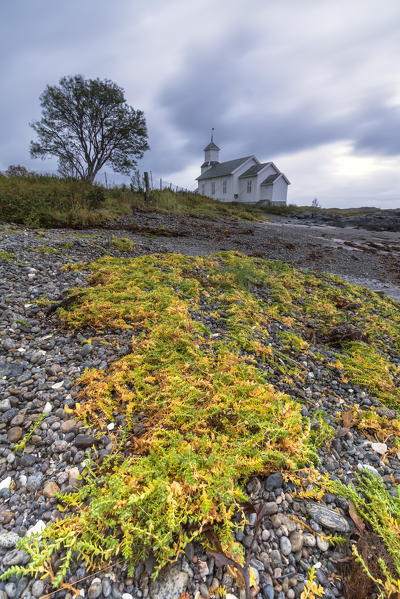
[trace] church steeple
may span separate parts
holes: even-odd
[[[210,142],[204,149],[205,156],[204,158],[204,162],[201,167],[201,173],[203,174],[205,171],[219,163],[219,153],[220,149],[214,142],[213,136],[214,128],[212,128],[211,133],[211,138]]]

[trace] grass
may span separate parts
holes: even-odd
[[[58,250],[54,248],[46,246],[37,246],[39,247],[31,248],[30,247],[30,251],[38,253],[51,254],[60,254],[60,250]]]
[[[211,526],[226,554],[240,561],[240,551],[233,534],[244,521],[243,504],[246,500],[245,483],[252,474],[283,470],[291,472],[317,461],[317,449],[332,437],[332,430],[323,412],[313,413],[313,422],[301,415],[302,403],[278,391],[268,380],[271,368],[278,376],[302,378],[306,369],[301,363],[308,354],[327,368],[323,354],[314,353],[309,333],[346,320],[369,329],[373,314],[375,331],[369,331],[368,347],[391,363],[398,350],[400,314],[396,303],[333,277],[300,272],[279,261],[269,262],[229,251],[210,256],[150,255],[133,258],[104,257],[88,265],[80,264],[92,272],[88,287],[70,291],[78,297],[68,310],[58,310],[63,324],[75,328],[89,327],[94,331],[127,329],[133,332],[131,352],[115,361],[107,370],[87,370],[80,380],[81,390],[75,416],[101,433],[110,422],[115,422],[114,452],[99,465],[94,454],[83,474],[83,486],[76,492],[63,497],[67,516],[46,528],[40,538],[25,538],[20,545],[33,557],[29,565],[12,567],[3,577],[19,573],[49,576],[56,587],[66,578],[71,560],[77,557],[93,569],[118,556],[125,559],[130,570],[152,551],[160,568],[177,557],[189,541],[196,540],[209,544],[205,532]],[[345,359],[347,348],[331,350],[332,357]],[[59,567],[55,573],[49,565],[57,555]],[[279,336],[271,334],[271,325],[284,332]],[[364,387],[374,394],[376,388],[363,380]],[[347,307],[357,300],[358,309],[351,311]]]
[[[158,212],[178,215],[213,219],[223,217],[248,221],[267,219],[261,213],[253,208],[234,203],[223,203],[198,194],[189,192],[155,191],[151,192],[151,201],[145,202],[144,194],[132,191],[126,187],[106,188],[100,185],[93,185],[83,181],[67,179],[49,175],[7,176],[0,174],[0,213],[3,220],[36,227],[74,227],[87,228],[113,222],[137,210]]]
[[[122,253],[127,252],[131,252],[134,248],[134,241],[128,238],[117,237],[113,236],[111,242],[112,245]]]
[[[90,227],[114,221],[124,215],[132,213],[132,200],[126,197],[121,189],[117,198],[114,193],[107,195],[107,190],[103,187],[80,181],[59,178],[54,176],[40,175],[33,175],[25,177],[6,176],[0,174],[0,212],[4,221],[13,222],[36,227],[50,227],[54,226],[69,227]]]
[[[15,254],[5,251],[0,251],[0,261],[9,262],[15,260]]]
[[[137,194],[134,200],[134,204],[137,208],[169,214],[174,214],[182,216],[188,216],[200,218],[232,218],[238,220],[256,221],[259,220],[267,220],[258,209],[238,203],[230,202],[221,202],[199,194],[188,192],[173,192],[169,190],[160,191],[156,190],[151,193],[151,202],[146,205],[143,198]]]

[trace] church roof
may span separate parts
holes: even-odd
[[[280,175],[280,173],[275,173],[277,174],[272,174],[267,177],[261,184],[262,185],[271,185]]]
[[[266,166],[272,163],[258,163],[260,164],[253,165],[238,178],[243,178],[255,176],[256,174]]]
[[[197,180],[201,180],[230,175],[237,168],[242,164],[248,160],[252,156],[247,156],[245,157],[236,159],[220,163],[206,171],[206,172],[197,177]]]
[[[214,150],[219,151],[220,149],[212,140],[204,149],[203,151]]]
[[[287,178],[284,173],[278,173],[276,174],[272,174],[267,177],[261,184],[262,185],[272,185],[274,182],[278,177],[282,177],[286,182],[289,186],[291,184],[289,180]]]

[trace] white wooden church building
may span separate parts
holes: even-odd
[[[224,162],[219,162],[219,153],[220,149],[214,142],[211,135],[211,142],[204,148],[205,156],[204,161],[201,167],[201,175],[197,177],[199,193],[220,201],[229,202],[234,201],[242,203],[256,204],[285,205],[287,201],[287,192],[290,182],[287,178],[276,166],[273,162],[260,163],[254,155],[235,159]]]

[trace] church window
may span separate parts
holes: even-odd
[[[247,183],[247,193],[251,193],[252,189],[252,180],[248,180]]]
[[[214,195],[215,195],[215,182],[212,182],[211,185],[211,194]]]
[[[204,196],[205,192],[205,185],[203,182],[202,186],[201,190],[202,188],[202,193]]]
[[[223,187],[222,191],[224,195],[225,194],[227,193],[227,182],[225,179],[223,182]]]

